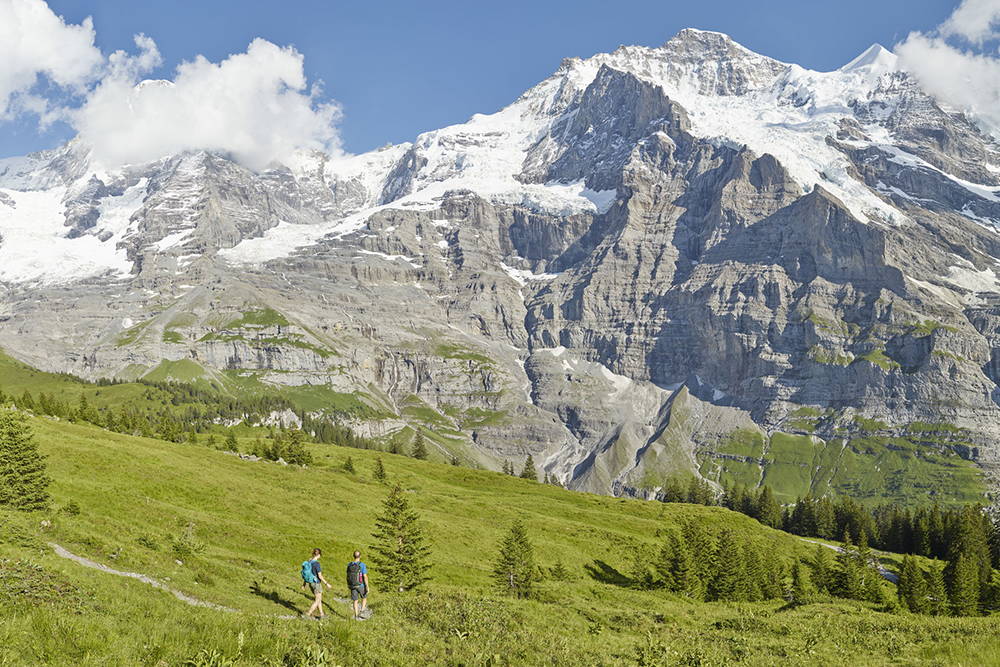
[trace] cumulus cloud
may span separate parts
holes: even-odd
[[[964,0],[961,4],[939,28],[942,35],[960,37],[974,44],[980,45],[987,41],[997,39],[1000,35],[1000,0]]]
[[[141,53],[134,57],[119,53],[112,55],[110,73],[71,117],[82,141],[91,146],[94,159],[107,166],[146,162],[183,151],[206,150],[227,154],[251,169],[260,170],[272,162],[282,160],[301,147],[335,151],[338,146],[334,123],[340,111],[334,103],[318,103],[316,90],[309,87],[304,72],[302,55],[291,48],[282,48],[262,39],[255,39],[243,53],[233,55],[216,64],[200,56],[179,66],[173,81],[137,81],[138,77],[158,61],[154,43],[146,38],[136,38]]]
[[[947,105],[965,111],[978,121],[984,129],[1000,139],[1000,59],[995,51],[991,52],[986,46],[1000,37],[1000,0],[964,0],[941,26],[932,33],[913,32],[894,48],[901,65],[917,78],[925,90]]]
[[[214,64],[200,55],[178,66],[172,80],[142,81],[142,77],[163,64],[154,40],[142,34],[135,36],[135,52],[118,51],[106,56],[94,46],[95,32],[90,18],[75,26],[55,15],[43,0],[0,0],[0,121],[25,113],[36,114],[43,125],[57,118],[66,120],[77,130],[79,139],[91,148],[92,158],[104,168],[146,162],[185,151],[204,150],[225,154],[255,171],[285,159],[298,149],[340,150],[335,124],[340,112],[336,103],[320,101],[320,89],[306,80],[303,55],[291,47],[281,47],[262,39],[255,39],[246,50]],[[53,85],[65,90],[58,105],[50,102]]]
[[[86,85],[98,76],[104,61],[102,54],[94,45],[95,33],[90,18],[84,20],[80,25],[68,24],[51,10],[43,0],[0,0],[0,119],[8,119],[19,113],[35,113],[47,121],[53,111],[45,98],[33,92],[44,80],[73,94],[83,93]]]

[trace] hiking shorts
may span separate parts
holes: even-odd
[[[360,587],[351,587],[350,590],[351,600],[356,601],[367,597],[367,586],[362,586]]]
[[[323,588],[323,583],[318,581],[316,582],[307,582],[309,587],[313,593],[313,594],[317,594],[322,592]]]

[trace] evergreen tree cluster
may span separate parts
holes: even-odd
[[[666,530],[656,547],[640,546],[635,550],[627,571],[632,585],[638,588],[653,590],[661,589],[681,594],[693,600],[706,601],[756,601],[781,597],[785,591],[784,582],[787,566],[779,559],[773,558],[767,546],[731,529],[725,529],[715,535],[702,524],[691,521],[684,524],[681,530]]]
[[[312,455],[305,446],[306,437],[303,431],[299,429],[284,429],[276,430],[272,429],[269,437],[266,442],[258,436],[249,449],[248,453],[270,461],[276,461],[280,460],[293,465],[310,465],[314,462]]]
[[[88,423],[114,432],[175,442],[197,442],[199,433],[210,433],[222,424],[241,423],[250,426],[262,426],[274,412],[294,411],[291,403],[281,397],[271,396],[236,398],[214,391],[180,383],[159,383],[139,382],[145,386],[141,403],[131,402],[117,407],[95,406],[83,392],[74,400],[66,400],[54,394],[43,392],[36,396],[27,390],[19,396],[8,396],[0,390],[0,405],[10,401],[22,410],[76,422]],[[299,413],[303,429],[316,442],[366,449],[378,449],[376,441],[356,435],[350,428],[337,423],[332,416],[317,416]],[[226,449],[236,452],[235,442],[227,435]],[[104,386],[116,383],[105,381]],[[216,447],[214,440],[209,446]]]

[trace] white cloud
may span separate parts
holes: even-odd
[[[303,68],[303,56],[292,48],[282,48],[262,39],[253,40],[245,53],[232,55],[218,64],[200,57],[180,65],[173,80],[137,83],[137,76],[158,60],[152,40],[136,39],[142,53],[134,58],[118,52],[111,57],[110,72],[72,117],[81,139],[92,147],[94,159],[106,166],[145,162],[183,151],[206,150],[227,154],[249,168],[259,170],[301,148],[336,150],[339,146],[334,124],[340,109],[333,103],[317,103],[314,89],[309,89]]]
[[[939,28],[940,33],[947,37],[961,37],[974,44],[979,44],[1000,37],[1000,0],[964,0],[961,4]]]
[[[68,120],[76,129],[81,140],[91,147],[94,160],[105,167],[146,162],[184,151],[207,150],[224,154],[257,171],[303,147],[339,152],[339,138],[334,124],[340,114],[336,103],[319,101],[319,87],[309,85],[304,72],[303,56],[291,47],[283,48],[262,39],[255,39],[246,50],[215,64],[200,56],[178,66],[173,81],[140,82],[140,78],[163,63],[154,40],[142,34],[135,36],[136,53],[117,51],[107,56],[94,46],[95,32],[90,18],[75,26],[56,16],[43,0],[0,0],[0,122],[22,114],[36,114],[42,127],[56,119]],[[59,103],[52,103],[52,85],[64,89]]]
[[[36,113],[44,118],[51,112],[45,98],[31,92],[42,78],[71,92],[80,93],[99,73],[103,60],[102,54],[94,45],[95,34],[90,18],[78,25],[68,24],[60,17],[56,16],[43,0],[0,0],[0,119],[9,118],[18,113]]]
[[[1000,37],[996,27],[1000,17],[1000,0],[965,0],[933,34],[914,32],[895,47],[901,66],[915,76],[925,90],[948,106],[967,112],[995,137],[1000,138],[1000,58],[982,48],[985,43]],[[956,38],[978,47],[978,51],[959,47],[953,43]]]

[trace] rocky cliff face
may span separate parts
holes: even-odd
[[[882,499],[935,491],[954,500],[979,491],[950,483],[947,468],[978,465],[991,485],[1000,466],[1000,283],[1000,146],[965,116],[943,110],[877,46],[836,72],[812,72],[752,53],[718,33],[684,31],[660,48],[627,47],[586,60],[573,59],[506,109],[369,154],[335,159],[313,153],[257,174],[216,155],[193,153],[99,175],[89,169],[86,146],[75,143],[48,153],[0,162],[0,346],[35,366],[89,376],[151,377],[318,387],[366,407],[341,417],[376,436],[402,427],[427,433],[435,447],[491,467],[532,453],[548,472],[574,487],[593,491],[652,495],[671,474],[693,472],[717,482],[771,483],[783,494],[837,492]]]

